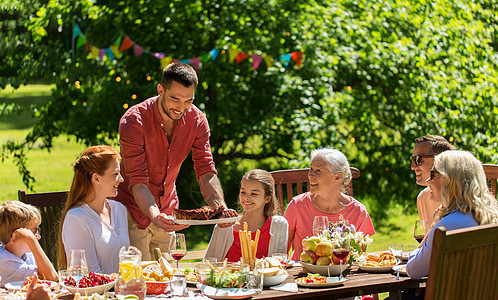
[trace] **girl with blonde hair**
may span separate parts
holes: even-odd
[[[118,185],[124,181],[120,173],[119,153],[110,146],[101,145],[87,148],[76,161],[73,165],[74,169],[74,175],[72,185],[63,211],[58,234],[58,258],[60,266],[65,267],[71,249],[84,249],[87,259],[88,271],[92,272],[109,274],[118,272],[119,261],[119,251],[122,246],[129,246],[127,215],[125,206],[118,202],[106,198],[116,196],[118,192]]]
[[[452,230],[498,222],[498,202],[489,191],[486,181],[486,177],[481,162],[469,152],[465,151],[450,150],[436,156],[433,168],[430,177],[427,181],[430,191],[430,196],[443,203],[443,207],[437,211],[431,230],[419,247],[412,254],[407,265],[407,273],[412,278],[420,278],[428,275],[434,232],[437,227],[444,227],[448,230]]]

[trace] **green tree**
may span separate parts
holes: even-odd
[[[241,174],[254,166],[270,170],[306,166],[309,153],[317,147],[332,146],[345,152],[352,164],[363,171],[354,193],[360,196],[370,194],[379,200],[379,214],[388,202],[397,198],[414,208],[415,184],[408,160],[415,137],[431,133],[453,139],[457,147],[472,151],[484,162],[498,161],[496,129],[497,125],[497,31],[496,1],[354,1],[348,0],[330,1],[144,1],[37,1],[1,5],[1,27],[0,54],[7,63],[0,66],[0,86],[25,84],[35,78],[46,78],[54,84],[52,99],[44,106],[33,109],[39,121],[23,144],[7,143],[3,148],[2,159],[15,152],[27,186],[34,187],[26,167],[22,150],[41,140],[42,147],[50,148],[54,137],[65,133],[87,144],[109,143],[116,138],[119,118],[128,107],[156,94],[155,87],[160,79],[159,61],[150,55],[134,56],[131,48],[115,61],[94,59],[86,49],[73,47],[72,32],[75,23],[80,26],[91,43],[100,48],[108,47],[125,33],[142,47],[180,59],[201,56],[214,48],[225,49],[229,47],[275,57],[297,50],[304,51],[303,67],[297,67],[292,61],[287,67],[278,61],[270,69],[263,64],[255,73],[248,61],[237,64],[229,62],[226,54],[205,62],[199,72],[200,81],[195,102],[206,114],[211,126],[213,154],[230,203],[235,201]],[[194,199],[189,205],[197,206],[200,198],[188,159],[179,180],[180,197]]]

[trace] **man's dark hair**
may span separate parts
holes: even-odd
[[[430,154],[437,155],[448,150],[452,150],[456,148],[444,138],[444,137],[436,135],[427,135],[425,136],[416,138],[415,141],[416,144],[421,144],[419,143],[427,142],[430,144],[432,153]]]
[[[193,83],[195,89],[197,87],[198,81],[197,75],[194,69],[190,65],[178,62],[174,62],[165,67],[163,72],[162,79],[161,83],[164,89],[169,89],[173,81],[175,81],[181,84],[186,87],[190,87]]]

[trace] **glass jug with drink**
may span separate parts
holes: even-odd
[[[124,299],[128,295],[134,294],[141,300],[145,299],[146,291],[146,285],[141,266],[141,251],[132,246],[127,247],[123,246],[120,250],[119,255],[119,274],[115,286],[115,291],[116,297],[120,300]]]

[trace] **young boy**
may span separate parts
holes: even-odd
[[[58,281],[57,273],[38,242],[40,237],[39,226],[41,222],[41,217],[40,213],[34,206],[18,201],[8,201],[0,205],[0,287],[4,287],[7,282],[22,281],[38,272],[39,277],[47,280]]]

